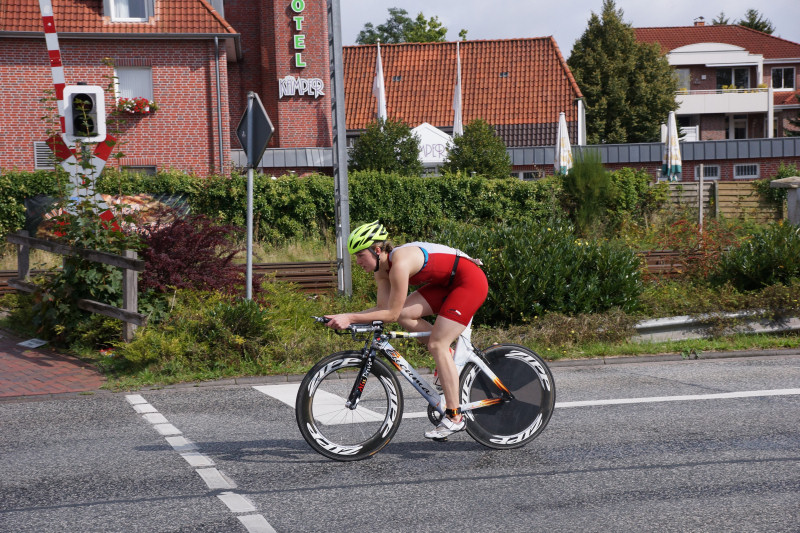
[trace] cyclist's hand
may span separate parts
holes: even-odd
[[[351,323],[350,318],[348,314],[338,314],[336,315],[326,315],[324,316],[330,320],[324,325],[333,329],[342,330],[347,328]]]

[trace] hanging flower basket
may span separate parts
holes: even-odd
[[[121,98],[117,100],[116,109],[118,112],[130,114],[149,114],[158,110],[159,108],[158,104],[154,101],[147,100],[146,98],[140,97],[133,98]]]

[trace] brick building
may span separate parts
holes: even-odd
[[[235,131],[250,91],[258,93],[276,129],[260,167],[271,174],[331,171],[332,120],[326,0],[51,0],[66,83],[107,86],[113,78],[117,81],[105,95],[106,108],[112,108],[120,97],[142,96],[160,105],[156,113],[124,115],[118,128],[125,156],[108,164],[151,172],[173,168],[203,176],[227,171],[243,161]],[[552,153],[559,111],[565,112],[573,146],[580,143],[583,96],[552,37],[461,42],[463,123],[479,117],[493,125],[511,152],[515,174],[529,177],[552,173]],[[661,43],[666,52],[687,61],[711,53],[731,54],[745,63],[728,71],[736,87],[747,70],[748,88],[732,94],[740,100],[772,94],[758,111],[738,111],[678,114],[686,130],[696,125],[697,138],[725,144],[743,135],[748,139],[785,134],[787,119],[796,112],[800,64],[800,45],[738,27],[637,28],[638,39]],[[56,124],[43,122],[45,92],[53,89],[53,78],[38,0],[7,0],[0,3],[0,97],[5,112],[0,117],[0,170],[53,168],[52,154],[44,142]],[[388,113],[413,127],[426,123],[450,133],[453,119],[452,100],[456,74],[455,43],[382,45]],[[347,135],[357,136],[375,115],[375,99],[372,93],[377,47],[353,46],[344,48]],[[729,144],[697,145],[697,160],[719,161],[719,179],[748,178],[775,167],[783,157],[797,162],[795,144],[748,145],[746,153]],[[602,150],[607,165],[656,166],[658,142],[644,151],[614,147]],[[688,66],[691,91],[696,79],[715,86],[727,79],[714,62],[704,60]],[[708,42],[722,43],[724,50],[702,48]],[[730,164],[723,159],[744,157],[746,162]],[[771,108],[776,127],[769,128]],[[627,159],[613,154],[636,154]]]
[[[677,118],[686,140],[717,140],[783,137],[790,128],[789,120],[798,118],[800,106],[800,44],[789,41],[738,25],[706,25],[699,19],[694,26],[635,28],[636,39],[643,42],[658,43],[678,75],[679,83]]]

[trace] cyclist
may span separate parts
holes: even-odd
[[[425,438],[442,439],[465,428],[465,423],[459,409],[458,384],[458,373],[450,351],[451,346],[465,329],[488,295],[488,283],[477,259],[473,259],[459,250],[438,244],[415,241],[395,248],[388,240],[388,231],[377,221],[360,226],[351,232],[348,241],[348,251],[356,256],[356,263],[367,272],[373,272],[377,288],[377,306],[360,312],[327,315],[329,328],[343,329],[354,323],[366,323],[377,320],[387,323],[395,322],[408,331],[430,331],[426,346],[436,363],[447,406],[445,415],[436,428],[425,433]],[[433,325],[421,317],[438,314]],[[409,285],[423,285],[408,295]]]

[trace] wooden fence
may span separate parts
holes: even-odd
[[[122,339],[128,343],[133,337],[136,327],[146,324],[146,316],[138,313],[138,272],[144,271],[145,263],[136,257],[136,251],[126,250],[122,256],[105,252],[77,248],[47,240],[30,237],[27,231],[21,230],[15,234],[7,235],[7,241],[18,246],[18,260],[17,277],[5,281],[10,287],[23,292],[33,292],[36,286],[29,281],[31,273],[30,268],[30,249],[38,249],[60,255],[78,255],[89,261],[115,266],[123,270],[122,286],[123,298],[123,308],[118,308],[105,303],[84,299],[78,300],[78,307],[83,310],[121,320],[123,321]]]
[[[784,219],[784,210],[782,205],[778,205],[763,198],[754,188],[751,181],[735,182],[715,181],[703,183],[703,216],[715,218],[722,216],[729,218],[749,218],[759,222],[766,222]],[[698,209],[700,200],[699,193],[699,183],[669,183],[669,194],[671,203],[683,207]]]

